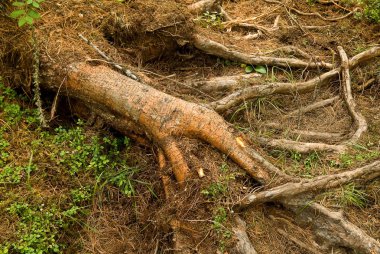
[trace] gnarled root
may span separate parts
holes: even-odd
[[[252,194],[244,198],[236,207],[241,209],[261,203],[289,199],[292,197],[304,194],[316,193],[346,184],[356,179],[360,179],[366,181],[368,181],[380,176],[380,160],[375,162],[354,170],[336,174],[316,177],[312,179],[308,179],[295,183],[289,183],[272,188],[268,190]]]
[[[361,136],[368,128],[367,123],[365,119],[360,112],[356,111],[356,104],[352,95],[351,81],[350,77],[349,68],[349,63],[348,58],[345,52],[341,46],[339,46],[338,49],[340,56],[342,60],[342,72],[343,86],[344,98],[346,103],[348,107],[349,112],[353,119],[356,129],[354,133],[351,137],[346,143],[355,143],[359,140]]]
[[[246,224],[240,217],[236,216],[235,221],[236,225],[231,229],[234,233],[237,240],[237,243],[234,249],[236,254],[258,254],[252,245],[252,244],[247,234],[246,229]]]
[[[71,65],[68,75],[66,88],[70,95],[95,105],[101,105],[118,116],[114,122],[118,123],[114,127],[123,132],[123,121],[133,122],[137,126],[145,131],[146,135],[160,146],[171,164],[178,183],[183,183],[187,176],[189,170],[186,162],[175,141],[175,137],[184,136],[199,138],[209,143],[227,155],[250,174],[253,178],[261,182],[267,182],[270,178],[269,174],[250,154],[247,150],[242,139],[237,138],[230,130],[224,119],[215,112],[203,106],[181,100],[159,91],[153,88],[130,79],[104,66],[93,66],[83,63]]]
[[[314,232],[318,238],[324,241],[324,243],[330,245],[325,247],[346,247],[357,251],[361,253],[372,254],[380,254],[380,243],[371,237],[362,230],[344,218],[341,212],[335,212],[319,204],[302,201],[302,200],[293,199],[282,202],[283,205],[296,213],[298,220],[310,225],[311,224]]]
[[[305,93],[311,91],[317,87],[320,87],[325,84],[332,78],[338,76],[341,70],[341,67],[338,67],[310,80],[304,82],[292,83],[273,83],[262,85],[253,86],[239,90],[217,101],[211,102],[208,106],[212,108],[218,112],[223,112],[236,105],[246,100],[258,97],[271,95],[276,94],[284,94]],[[359,64],[374,58],[380,56],[380,47],[374,47],[357,55],[351,58],[348,63],[348,66],[352,69],[358,66]],[[216,52],[219,45],[215,50]]]
[[[261,56],[250,55],[229,49],[225,46],[219,43],[203,37],[199,35],[194,35],[192,41],[195,47],[202,51],[206,53],[234,61],[242,63],[257,65],[263,65],[288,67],[305,68],[325,68],[330,69],[334,66],[331,64],[323,62],[306,62],[298,59],[292,58],[280,58]]]

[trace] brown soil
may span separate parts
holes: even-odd
[[[296,24],[283,7],[263,1],[224,1],[223,7],[232,18],[241,20],[257,17],[254,24],[271,28],[276,17],[280,14],[279,29],[251,41],[241,38],[257,30],[233,27],[231,31],[221,28],[219,24],[204,27],[186,8],[193,1],[173,1],[134,0],[121,3],[114,1],[68,1],[48,1],[44,4],[43,17],[36,25],[36,34],[39,42],[43,75],[42,80],[58,87],[66,74],[66,65],[76,62],[89,61],[95,64],[104,64],[97,52],[78,37],[80,32],[116,62],[127,65],[130,69],[142,76],[155,88],[188,101],[203,103],[211,100],[205,95],[187,87],[193,81],[226,75],[244,74],[244,70],[239,64],[227,66],[224,59],[204,54],[193,47],[190,42],[193,34],[197,33],[244,52],[262,55],[284,46],[294,46],[323,61],[335,63],[340,61],[335,48],[341,44],[351,57],[371,45],[378,44],[380,33],[379,26],[351,16],[335,22],[325,21],[313,16],[294,15]],[[144,169],[143,174],[155,183],[156,199],[149,193],[141,193],[139,199],[130,200],[111,193],[108,201],[101,205],[95,204],[87,221],[88,229],[81,230],[81,238],[70,242],[69,253],[172,253],[178,247],[186,249],[187,253],[215,253],[222,247],[229,253],[236,239],[223,237],[213,229],[212,224],[218,206],[231,210],[231,205],[255,189],[257,185],[234,163],[205,143],[191,139],[183,139],[180,144],[191,169],[203,168],[207,177],[200,178],[193,169],[184,189],[179,191],[167,201],[157,169],[156,150],[135,144],[132,150],[136,159]],[[287,131],[295,129],[329,132],[349,132],[352,122],[342,101],[298,117],[280,120],[284,114],[316,101],[338,95],[341,90],[337,79],[325,89],[302,95],[277,95],[255,100],[231,109],[224,114],[225,119],[252,139],[254,144],[257,136],[276,138],[296,138]],[[246,211],[242,216],[248,224],[247,232],[258,253],[310,253],[279,232],[280,228],[308,244],[313,235],[309,229],[296,226],[291,213],[287,214],[276,205],[268,204]],[[13,22],[2,16],[0,22],[7,29],[0,29],[0,38],[12,38],[0,44],[0,69],[4,80],[9,84],[21,84],[25,91],[30,91],[32,66],[32,46],[28,43],[31,31],[26,28],[17,29]],[[354,86],[359,86],[374,76],[377,80],[367,89],[355,92],[355,98],[360,110],[367,120],[370,128],[360,143],[374,150],[379,150],[380,125],[379,92],[380,88],[379,59],[352,72]],[[319,153],[316,167],[307,168],[303,162],[291,160],[294,153],[263,147],[257,150],[289,174],[309,177],[346,170],[338,167],[331,167],[328,162],[341,160],[337,154]],[[376,239],[380,241],[380,215],[379,181],[374,181],[365,187],[370,196],[370,203],[364,210],[348,206],[343,208],[349,219]],[[309,79],[323,70],[293,70],[268,67],[268,75],[262,75],[261,80],[293,81]],[[293,7],[304,12],[318,12],[327,17],[337,17],[348,13],[335,5],[309,4],[304,1],[290,1]],[[220,198],[212,199],[201,193],[213,183],[219,181],[226,185],[229,190]],[[279,122],[283,125],[281,131],[265,127],[267,123]],[[299,27],[298,26],[329,26],[314,30],[307,30],[306,35]],[[336,200],[321,199],[327,206],[336,207]],[[230,228],[233,223],[233,214],[229,213],[225,227]],[[62,72],[52,77],[48,70],[60,68]],[[226,180],[226,173],[220,168],[228,168],[227,174],[234,175],[235,180]],[[284,53],[275,52],[271,56],[289,56]],[[161,174],[172,175],[169,168]],[[215,94],[213,98],[221,98],[224,94]],[[358,161],[355,166],[369,163]],[[298,141],[317,141],[303,138]]]

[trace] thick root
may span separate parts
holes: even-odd
[[[315,151],[329,151],[342,154],[343,153],[347,150],[347,146],[343,145],[331,145],[323,143],[312,143],[302,142],[284,139],[271,139],[261,138],[261,137],[257,139],[262,146],[266,146],[278,148],[287,150],[294,151],[301,153],[309,153]]]
[[[234,249],[236,254],[257,254],[256,250],[254,249],[246,231],[246,224],[240,217],[236,216],[235,221],[236,225],[234,226],[232,230],[234,233],[237,240],[237,243]]]
[[[341,67],[338,67],[310,80],[304,82],[292,83],[274,83],[263,85],[259,85],[246,88],[237,91],[217,101],[211,102],[208,106],[212,108],[218,112],[224,112],[232,107],[237,105],[246,100],[252,99],[258,97],[271,95],[276,94],[286,94],[305,93],[311,91],[317,87],[321,87],[326,84],[328,80],[337,76],[338,76],[341,71]],[[356,67],[361,63],[365,62],[376,57],[380,56],[380,47],[374,47],[357,55],[351,58],[348,63],[349,67],[352,69]]]
[[[366,166],[353,170],[337,174],[316,177],[312,179],[303,180],[296,183],[289,183],[264,191],[247,196],[236,206],[239,208],[244,208],[255,205],[260,203],[269,202],[287,199],[303,194],[316,193],[343,185],[357,179],[368,181],[380,176],[380,161],[377,161]]]
[[[297,219],[305,222],[303,223],[311,224],[314,232],[319,239],[324,241],[324,243],[335,249],[337,247],[344,247],[349,248],[361,253],[372,254],[380,254],[380,243],[355,225],[345,219],[342,213],[333,211],[321,205],[300,200],[294,199],[281,202],[283,205],[297,214]]]
[[[163,149],[171,164],[178,181],[183,182],[186,178],[188,167],[186,162],[183,158],[182,153],[174,143],[174,137],[185,136],[199,138],[209,143],[227,155],[259,182],[268,182],[270,175],[250,154],[244,144],[234,134],[230,132],[229,127],[223,118],[215,112],[203,106],[181,100],[126,77],[104,66],[92,66],[82,63],[71,65],[65,88],[71,96],[75,97],[94,105],[100,105],[108,111],[118,116],[112,119],[111,124],[116,123],[113,127],[125,133],[126,126],[122,126],[124,122],[132,122],[135,129],[144,130],[146,135],[159,145]]]
[[[356,104],[352,95],[351,80],[349,70],[349,63],[348,58],[343,48],[339,46],[338,50],[342,60],[342,72],[343,86],[344,98],[346,103],[348,107],[349,112],[353,119],[356,129],[354,133],[351,137],[347,142],[348,144],[355,143],[359,140],[361,136],[368,128],[367,122],[360,112],[358,112],[356,108]]]

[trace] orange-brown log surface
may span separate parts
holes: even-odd
[[[269,174],[258,165],[246,150],[229,129],[228,125],[222,117],[212,110],[200,105],[185,101],[159,91],[151,87],[128,78],[104,66],[93,66],[83,63],[78,63],[70,65],[66,89],[71,95],[91,104],[96,104],[105,106],[107,110],[121,116],[125,120],[132,121],[144,130],[148,136],[162,148],[171,164],[178,183],[183,183],[188,175],[188,165],[176,143],[175,137],[182,136],[196,137],[209,143],[227,155],[259,182],[263,183],[269,181]],[[120,130],[121,125],[115,126]]]

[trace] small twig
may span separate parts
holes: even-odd
[[[371,86],[376,80],[375,78],[372,78],[370,79],[362,84],[363,85],[356,86],[355,89],[357,91],[362,91]]]
[[[218,7],[219,9],[219,11],[222,15],[225,21],[231,21],[232,19],[226,11],[220,6]]]
[[[278,26],[281,16],[282,15],[278,15],[275,19],[273,26],[273,29],[278,29]]]
[[[337,21],[346,18],[351,15],[359,9],[357,8],[356,8],[348,13],[340,17],[331,18],[327,18],[323,17],[320,13],[316,12],[312,13],[307,13],[300,11],[297,9],[290,7],[291,10],[301,15],[308,16],[315,16],[325,21]]]
[[[295,110],[289,113],[284,117],[287,118],[300,115],[300,114],[304,114],[315,110],[332,104],[339,100],[339,96],[336,96],[325,100],[319,101],[302,108]]]
[[[188,85],[182,82],[180,82],[176,80],[170,78],[148,70],[144,70],[142,71],[159,77],[163,79],[169,80],[174,83],[188,88],[198,92],[207,97],[211,99],[215,99],[215,98],[199,89],[190,85]]]
[[[124,68],[118,64],[114,63],[114,61],[102,51],[95,45],[85,37],[81,34],[78,34],[79,37],[89,45],[92,47],[105,59],[113,66],[120,71],[125,75],[130,78],[137,81],[140,81],[140,79],[133,73],[128,69]]]
[[[35,31],[33,27],[32,36],[32,41],[34,49],[33,54],[34,65],[33,63],[34,71],[33,75],[34,87],[34,100],[38,110],[39,114],[39,118],[41,126],[44,128],[48,127],[48,125],[43,112],[41,96],[40,85],[40,78],[39,73],[40,63],[39,56],[40,58],[37,39],[35,35]]]
[[[307,33],[303,27],[293,16],[290,12],[290,8],[284,4],[283,5],[289,17],[299,28],[306,36]]]
[[[66,76],[62,81],[54,98],[52,106],[50,113],[50,118],[49,122],[53,120],[55,116],[57,106],[59,97],[60,90],[63,84],[66,80]]]
[[[310,243],[306,244],[302,241],[298,239],[292,235],[288,233],[281,229],[277,229],[277,232],[283,236],[287,238],[293,242],[300,247],[310,252],[310,253],[317,254],[322,254],[322,252],[315,248],[311,246],[310,247]],[[316,245],[316,243],[312,244],[315,245]]]

